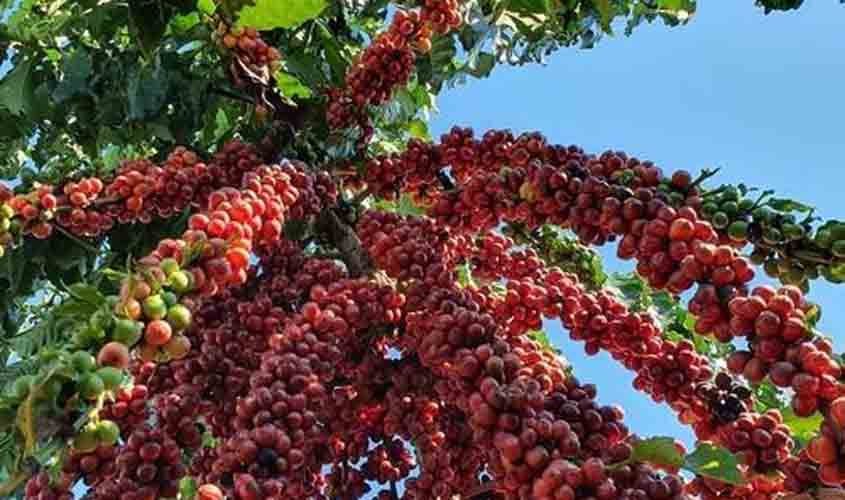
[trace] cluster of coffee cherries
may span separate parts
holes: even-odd
[[[719,372],[713,381],[700,384],[696,387],[696,396],[705,402],[708,408],[708,414],[713,416],[717,422],[723,424],[735,421],[744,413],[751,411],[750,402],[752,393],[749,388],[734,381],[731,376],[723,372]]]
[[[246,172],[255,170],[262,162],[256,148],[238,141],[231,141],[222,148],[209,163],[202,162],[195,153],[180,146],[171,151],[161,166],[144,159],[124,161],[113,179],[106,181],[93,177],[68,182],[62,186],[38,185],[29,192],[16,195],[8,187],[0,186],[0,253],[12,243],[13,232],[44,239],[52,236],[55,224],[77,236],[89,238],[100,236],[113,228],[116,224],[149,223],[155,218],[168,218],[180,213],[189,206],[204,206],[210,193],[224,186],[238,185]]]
[[[764,473],[776,470],[789,457],[793,444],[789,428],[783,424],[783,419],[779,411],[771,410],[763,414],[745,414],[733,422],[719,429],[720,437],[719,441],[725,444],[730,451],[737,454],[741,462],[756,472]]]
[[[141,426],[134,429],[118,452],[116,459],[116,474],[98,485],[94,492],[94,499],[121,498],[127,497],[140,500],[150,498],[175,497],[179,491],[179,482],[187,471],[181,460],[182,451],[178,443],[159,429],[148,426]]]
[[[397,87],[405,84],[409,81],[415,60],[414,51],[408,42],[419,30],[421,25],[417,12],[398,11],[387,31],[376,37],[347,72],[344,88],[334,89],[329,95],[329,103],[327,107],[327,118],[330,127],[334,129],[345,128],[357,123],[369,127],[369,123],[365,116],[365,110],[367,105],[379,105],[387,101]]]
[[[830,401],[841,395],[842,385],[838,380],[842,373],[841,368],[832,356],[830,343],[822,339],[813,337],[807,325],[807,315],[813,306],[805,300],[802,292],[796,286],[785,286],[778,290],[765,285],[754,289],[750,296],[733,299],[729,305],[732,313],[731,328],[738,335],[748,336],[750,350],[734,352],[728,360],[728,367],[735,373],[740,373],[751,382],[759,382],[767,377],[777,386],[791,388],[795,391],[793,398],[793,408],[797,414],[806,416],[812,414],[826,401]]]
[[[421,17],[423,22],[430,26],[435,33],[441,34],[445,34],[460,27],[462,23],[460,15],[460,5],[458,1],[454,0],[425,0],[422,2]]]
[[[387,199],[394,199],[401,188],[407,190],[413,190],[417,193],[422,193],[432,184],[436,181],[436,174],[442,167],[441,162],[438,158],[438,149],[432,145],[423,141],[414,139],[408,143],[405,151],[400,154],[388,155],[372,158],[367,161],[363,180],[371,191],[380,197]]]
[[[5,254],[5,249],[10,246],[13,240],[13,218],[15,215],[15,210],[7,203],[14,195],[11,189],[0,183],[0,258]]]
[[[33,191],[21,195],[11,196],[5,203],[3,217],[7,222],[3,224],[9,232],[11,221],[16,216],[20,223],[20,230],[26,235],[39,239],[46,239],[50,237],[53,231],[52,218],[58,218],[65,226],[78,232],[86,229],[86,208],[97,198],[103,188],[103,183],[98,179],[83,179],[79,182],[71,182],[63,186],[63,193],[57,194],[55,186],[47,185],[37,185]],[[101,223],[109,228],[114,221],[105,220]],[[98,229],[98,224],[94,224],[93,229]]]
[[[281,67],[281,55],[277,48],[268,45],[261,37],[255,28],[230,26],[220,21],[215,32],[215,37],[220,45],[231,53],[233,59],[230,68],[231,73],[235,86],[242,87],[247,83],[243,80],[253,81],[257,77],[267,82],[272,74]]]
[[[540,134],[526,134],[517,138],[508,132],[490,131],[480,140],[474,139],[469,129],[452,129],[435,148],[440,154],[427,155],[418,169],[406,167],[414,158],[410,155],[392,161],[407,171],[431,171],[430,160],[452,166],[451,175],[461,184],[459,189],[435,195],[430,212],[441,225],[468,232],[494,228],[503,221],[525,223],[529,229],[550,223],[572,228],[584,243],[599,245],[620,237],[618,255],[625,259],[637,259],[637,271],[654,287],[678,294],[699,285],[689,307],[699,318],[696,326],[701,334],[712,334],[721,340],[728,340],[733,336],[727,304],[730,299],[745,294],[745,286],[754,276],[749,262],[730,244],[721,244],[720,236],[713,226],[699,217],[695,206],[701,203],[697,190],[691,186],[691,176],[684,171],[672,175],[671,185],[686,190],[685,206],[674,206],[675,199],[657,188],[664,179],[660,170],[652,164],[614,152],[592,158],[577,147],[550,146]],[[407,185],[400,189],[412,191],[414,186]]]
[[[409,308],[404,344],[418,353],[421,363],[435,374],[456,381],[438,386],[441,398],[458,402],[457,406],[470,420],[475,445],[495,449],[488,464],[502,489],[512,498],[577,498],[576,493],[607,499],[618,498],[622,490],[626,498],[649,498],[649,492],[612,481],[606,468],[614,457],[604,456],[629,435],[622,421],[622,412],[617,408],[598,406],[595,402],[595,387],[581,384],[567,375],[558,361],[544,357],[538,344],[522,336],[507,335],[491,315],[481,310],[469,291],[457,288],[454,275],[445,268],[444,248],[436,226],[422,219],[402,218],[391,214],[366,213],[359,222],[359,235],[380,268],[406,283]],[[681,494],[681,482],[676,479],[669,491],[672,496],[662,496],[662,488],[655,498],[674,498]],[[573,484],[561,479],[568,464],[572,465]],[[570,459],[583,460],[584,471]]]
[[[24,495],[27,500],[45,499],[66,500],[74,500],[74,495],[71,491],[72,484],[61,481],[53,482],[48,472],[42,471],[37,474],[28,480],[25,487]]]
[[[121,433],[126,433],[146,421],[149,415],[148,410],[148,400],[149,390],[145,385],[137,384],[131,387],[122,387],[116,393],[114,401],[106,403],[100,411],[100,417],[108,419],[116,423],[121,431]]]
[[[534,254],[521,251],[506,251],[512,244],[502,237],[487,236],[479,244],[479,250],[472,258],[475,270],[488,279],[508,277],[504,295],[478,293],[475,298],[493,312],[498,324],[506,326],[509,334],[520,335],[531,329],[539,329],[542,316],[560,318],[573,339],[584,341],[587,354],[595,354],[605,349],[638,373],[633,383],[637,389],[647,392],[657,401],[668,401],[684,420],[691,423],[709,419],[710,410],[696,395],[696,390],[711,379],[712,372],[705,358],[697,354],[691,342],[665,342],[660,339],[658,330],[652,319],[646,315],[633,313],[612,294],[607,292],[587,293],[576,277],[556,270],[546,271]]]
[[[431,50],[431,39],[433,32],[444,34],[461,25],[460,6],[455,0],[426,0],[419,10],[397,10],[387,31],[377,36],[353,64],[346,75],[344,87],[333,89],[328,93],[327,120],[330,128],[341,129],[356,125],[362,127],[362,138],[365,142],[373,132],[366,114],[366,106],[379,105],[391,98],[395,89],[409,81],[416,59],[414,48],[424,54]]]
[[[95,450],[88,452],[72,451],[63,464],[62,469],[63,473],[75,477],[82,477],[86,486],[91,487],[95,487],[114,474],[116,466],[115,460],[117,456],[119,448],[113,445],[100,445]]]

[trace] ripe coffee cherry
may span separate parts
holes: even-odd
[[[124,344],[117,342],[110,342],[102,347],[97,356],[97,363],[101,366],[109,366],[124,370],[129,367],[130,355],[128,348]]]
[[[197,493],[198,500],[223,500],[224,498],[223,492],[216,486],[211,484],[204,484],[198,488]]]
[[[819,436],[810,441],[807,449],[810,458],[816,463],[822,465],[826,465],[834,463],[838,459],[837,446],[833,439],[826,436]]]
[[[168,323],[162,320],[153,320],[146,326],[144,338],[147,343],[154,346],[162,346],[168,343],[172,336],[172,328]]]
[[[845,398],[838,398],[831,402],[829,412],[830,417],[833,424],[838,426],[841,429],[845,428]]]

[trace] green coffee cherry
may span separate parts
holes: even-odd
[[[72,365],[77,372],[82,373],[87,373],[96,369],[96,360],[93,355],[85,351],[77,351],[72,355],[71,360]]]
[[[728,186],[722,194],[722,198],[727,201],[738,201],[740,198],[740,192],[736,187],[732,186]]]
[[[96,436],[99,443],[105,445],[111,445],[116,444],[120,436],[120,430],[115,422],[108,420],[102,420],[97,425],[95,429]]]
[[[820,268],[820,274],[829,282],[835,284],[840,284],[845,282],[845,273],[840,274],[834,271],[837,267],[841,266],[834,264],[829,266],[825,265]]]
[[[186,307],[180,304],[172,306],[168,311],[167,320],[177,331],[183,330],[189,327],[192,319],[190,310]]]
[[[118,319],[115,323],[115,328],[112,335],[113,340],[114,340],[130,347],[136,344],[141,338],[143,334],[143,323],[128,319]]]
[[[831,251],[835,257],[840,258],[845,258],[845,240],[839,240],[834,242],[831,246]]]
[[[785,224],[781,227],[784,236],[789,240],[798,240],[803,238],[806,234],[805,228],[797,224]]]
[[[179,298],[174,292],[166,291],[161,294],[164,299],[166,304],[168,308],[178,304]]]
[[[40,398],[46,401],[56,401],[61,393],[62,392],[63,384],[62,380],[56,377],[52,377],[44,386]]]
[[[701,209],[701,213],[704,218],[711,218],[715,213],[719,211],[719,207],[716,203],[712,202],[707,202],[702,204]]]
[[[108,366],[107,367],[103,367],[97,370],[96,375],[103,381],[104,389],[107,391],[113,391],[118,388],[123,380],[123,372],[116,368]]]
[[[728,235],[733,241],[738,242],[742,242],[747,241],[748,237],[749,228],[749,224],[744,221],[735,221],[729,226],[727,231]]]
[[[766,224],[770,223],[773,218],[773,214],[771,210],[767,207],[757,207],[752,213],[752,217],[757,221]]]
[[[721,211],[725,212],[729,217],[733,217],[737,215],[738,211],[739,211],[737,202],[733,201],[727,201],[721,205]]]
[[[13,393],[15,398],[20,399],[24,399],[28,396],[34,381],[34,377],[30,375],[25,375],[18,378],[15,382],[13,386]]]
[[[167,304],[161,295],[155,294],[157,295],[151,295],[144,300],[143,307],[144,314],[146,318],[153,320],[163,319],[167,312]]]
[[[778,279],[780,272],[776,259],[770,259],[764,262],[763,267],[765,274],[771,278]]]
[[[837,240],[845,240],[845,224],[841,223],[837,223],[832,225],[830,229],[832,237],[832,240],[836,241]]]
[[[770,228],[765,231],[763,235],[763,239],[767,244],[774,245],[780,244],[783,240],[783,236],[779,230],[775,228]]]
[[[192,280],[189,273],[182,271],[177,271],[169,276],[169,283],[172,288],[178,293],[182,294],[188,292],[192,287]]]
[[[82,378],[79,385],[79,391],[81,396],[86,399],[91,400],[95,399],[105,391],[105,385],[102,379],[97,374],[89,373]]]
[[[796,266],[792,266],[786,273],[781,274],[781,278],[786,284],[799,285],[806,281],[806,276],[804,270]]]
[[[162,260],[160,266],[162,270],[166,276],[170,276],[174,273],[180,270],[180,265],[175,259],[171,258],[167,258]]]
[[[73,444],[73,448],[78,451],[84,453],[88,453],[94,451],[100,445],[100,440],[97,434],[96,428],[94,425],[88,424],[74,439]]]
[[[712,219],[712,223],[715,228],[720,229],[725,229],[730,223],[730,219],[728,215],[724,212],[719,212],[715,213]]]

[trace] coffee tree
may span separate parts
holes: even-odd
[[[343,0],[23,1],[3,2],[0,89],[0,201],[0,492],[4,498],[152,500],[158,498],[239,499],[470,499],[605,500],[845,498],[845,370],[830,341],[815,328],[821,309],[806,297],[814,280],[845,281],[845,222],[820,219],[809,205],[742,185],[718,185],[715,172],[667,171],[621,152],[589,153],[576,146],[550,144],[541,134],[455,128],[436,140],[429,136],[426,120],[441,89],[490,74],[498,66],[533,63],[560,47],[590,46],[619,29],[631,34],[640,23],[686,24],[695,10],[695,1],[631,0],[433,0],[400,2]],[[625,425],[623,409],[599,401],[596,386],[580,381],[542,331],[555,320],[590,354],[605,352],[635,375],[634,388],[669,406],[699,439],[692,451],[667,437],[637,436]],[[636,272],[608,277],[592,247],[609,243]],[[759,1],[762,13],[798,8],[802,1]],[[761,268],[779,286],[752,286]]]

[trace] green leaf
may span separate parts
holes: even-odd
[[[416,205],[413,201],[407,194],[403,194],[399,200],[379,200],[375,202],[374,207],[375,209],[395,213],[406,216],[420,216],[425,214],[424,210]]]
[[[465,262],[463,265],[457,266],[458,284],[463,288],[471,287],[475,287],[476,284],[472,276],[472,268],[469,262]]]
[[[210,16],[214,14],[217,8],[217,6],[214,0],[198,0],[197,5],[197,9],[205,15]]]
[[[775,409],[780,410],[782,414],[788,405],[782,399],[782,395],[779,389],[773,385],[770,381],[767,380],[753,387],[753,392],[754,410],[759,413],[763,413],[770,409]]]
[[[227,114],[224,109],[220,108],[217,112],[215,116],[215,126],[213,134],[214,140],[215,143],[219,141],[232,129],[232,125]]]
[[[259,31],[271,30],[279,28],[290,29],[318,16],[327,5],[326,0],[257,0],[255,4],[244,7],[239,14],[238,25],[252,27]]]
[[[195,12],[190,14],[175,16],[171,21],[171,26],[174,32],[179,33],[186,33],[199,24],[201,21],[199,13]]]
[[[505,4],[505,9],[509,11],[532,14],[548,14],[551,10],[551,4],[550,0],[510,0]]]
[[[147,56],[151,55],[154,52],[166,30],[171,10],[165,9],[160,0],[129,0],[128,4],[129,10],[129,23],[132,33],[136,38],[140,46]]]
[[[473,60],[467,73],[477,78],[485,78],[489,76],[495,66],[496,59],[493,54],[482,52]]]
[[[633,443],[633,453],[631,459],[634,462],[645,462],[654,465],[674,469],[680,468],[685,462],[684,457],[679,450],[675,443],[675,439],[670,437],[654,437],[649,439],[639,440]]]
[[[812,211],[813,207],[794,200],[783,198],[773,198],[767,201],[768,206],[776,210],[786,212],[796,212],[807,213]]]
[[[425,215],[425,210],[422,208],[416,205],[409,195],[402,195],[399,201],[399,213],[402,215],[421,216]]]
[[[167,88],[166,73],[157,68],[153,69],[146,67],[135,72],[129,79],[128,95],[129,119],[140,121],[155,117],[165,104],[167,95]]]
[[[792,432],[793,437],[799,441],[803,446],[818,433],[821,424],[824,419],[819,412],[809,417],[798,417],[791,408],[787,408],[783,413],[784,424],[789,427]]]
[[[805,317],[805,324],[807,328],[811,331],[815,329],[822,316],[822,312],[821,307],[817,304],[812,304]]]
[[[420,139],[429,141],[431,138],[428,127],[427,123],[425,121],[418,119],[413,119],[408,124],[408,132],[412,137]]]
[[[611,22],[614,16],[614,10],[610,0],[593,0],[596,9],[599,14],[601,27],[605,32],[610,33],[611,31]]]
[[[105,297],[96,287],[82,283],[77,283],[68,287],[68,292],[77,299],[91,304],[98,305],[105,303]]]
[[[555,347],[548,337],[548,336],[544,331],[536,330],[531,331],[527,332],[528,336],[534,341],[539,343],[544,350],[551,352],[557,355],[560,355],[560,350]]]
[[[185,476],[187,477],[182,478],[180,482],[179,493],[179,500],[193,500],[196,496],[198,490],[198,486],[196,481],[194,478]]]
[[[4,32],[8,32],[12,38],[22,39],[27,36],[29,26],[25,22],[28,15],[31,11],[36,0],[21,0],[19,1],[7,1],[0,3],[0,12],[3,18],[3,23],[0,23],[0,33]]]
[[[447,67],[450,65],[457,54],[456,40],[451,37],[439,37],[434,40],[432,46],[430,53],[431,64],[436,68]]]
[[[63,77],[53,92],[53,98],[57,104],[84,93],[88,90],[88,80],[92,74],[93,68],[91,58],[85,49],[81,48],[76,50],[68,57],[64,60],[63,67]]]
[[[34,63],[34,59],[30,58],[20,60],[16,63],[14,69],[7,74],[3,80],[0,80],[0,107],[5,108],[14,115],[28,115],[33,105],[33,89],[32,85],[31,74]]]
[[[280,70],[275,73],[274,76],[277,86],[283,95],[290,98],[297,97],[306,99],[312,96],[312,91],[297,78],[290,74]]]
[[[743,478],[738,466],[738,462],[736,456],[731,453],[726,449],[715,446],[709,443],[702,443],[697,447],[695,451],[685,457],[683,463],[683,468],[698,475],[718,480],[727,483],[737,485],[743,483]]]
[[[665,13],[671,13],[677,17],[682,21],[684,21],[697,10],[696,0],[657,0],[658,9]]]

